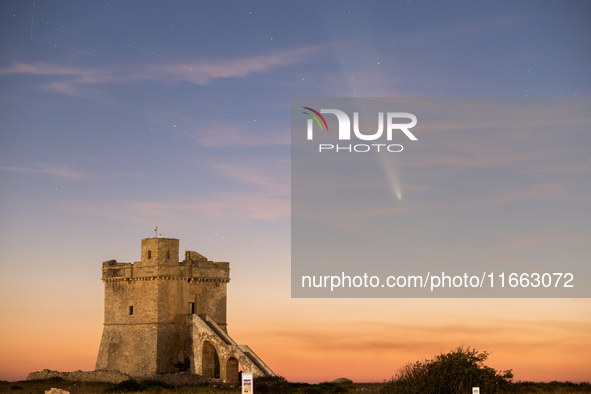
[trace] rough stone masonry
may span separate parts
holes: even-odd
[[[238,384],[239,363],[245,372],[252,372],[256,376],[275,376],[272,370],[246,345],[237,345],[227,332],[226,312],[227,292],[230,268],[228,262],[213,262],[196,252],[186,251],[184,261],[179,261],[179,239],[155,237],[141,240],[141,261],[133,263],[120,263],[115,260],[105,261],[102,266],[102,279],[105,285],[105,307],[104,328],[95,370],[119,371],[125,374],[138,377],[181,372],[191,372],[209,378],[219,378],[230,384]]]

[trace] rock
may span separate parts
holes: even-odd
[[[184,372],[173,374],[141,375],[134,376],[122,373],[118,371],[103,370],[87,371],[63,372],[44,369],[43,371],[31,372],[26,379],[27,381],[36,380],[44,380],[55,379],[73,382],[101,382],[117,384],[133,378],[139,381],[152,380],[160,381],[177,386],[190,385],[211,384],[222,381],[210,378],[206,378],[200,375]],[[66,394],[55,392],[49,393],[48,390],[47,394]]]
[[[353,383],[353,381],[349,379],[345,378],[338,378],[334,380],[333,379],[333,383],[342,384],[348,384]]]
[[[46,394],[70,394],[68,391],[56,388],[51,388],[50,390],[46,390],[45,393]]]
[[[132,378],[130,375],[124,374],[118,371],[107,371],[103,370],[91,371],[85,371],[65,372],[53,371],[45,368],[43,371],[32,372],[27,376],[26,380],[37,380],[60,379],[67,381],[82,382],[97,382],[118,383]]]

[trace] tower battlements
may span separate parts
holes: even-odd
[[[141,261],[133,263],[121,263],[114,260],[105,261],[102,265],[102,282],[108,282],[126,280],[152,280],[156,279],[185,280],[189,283],[194,282],[215,282],[226,283],[230,282],[229,271],[229,262],[213,262],[195,251],[186,251],[184,260],[179,262],[179,240],[171,238],[149,238],[142,240]]]

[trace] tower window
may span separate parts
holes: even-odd
[[[168,251],[166,251],[166,259],[170,259],[170,252]]]
[[[194,302],[190,302],[189,305],[189,314],[194,314],[195,312],[195,304]]]
[[[129,306],[129,314],[130,316],[134,314],[134,308],[133,306]]]
[[[150,259],[151,259],[151,250],[149,250],[148,253],[147,258]]]

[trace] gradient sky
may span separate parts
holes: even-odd
[[[588,149],[591,143],[591,99],[587,97],[455,98],[297,98],[293,100],[292,129],[292,227],[292,295],[307,297],[570,297],[591,298],[590,237],[591,211],[589,207],[591,165]],[[334,116],[326,115],[328,131],[316,127],[313,141],[307,140],[306,123],[310,117],[302,112],[302,104],[317,108],[336,108],[350,114],[359,110],[359,129],[371,135],[377,130],[376,113],[397,110],[408,111],[420,119],[411,131],[419,140],[411,141],[400,131],[374,141],[364,141],[352,136],[350,141],[336,139],[340,128]],[[434,289],[385,286],[387,276],[420,275],[425,279],[428,272],[438,278],[430,282],[438,286],[442,272],[449,276],[448,285]],[[531,287],[511,287],[508,283],[510,272],[543,275],[547,285],[535,284]],[[365,274],[380,281],[372,286],[338,286],[343,274],[361,276]],[[391,153],[385,149],[350,153],[342,148],[353,145],[362,151],[373,142],[402,144],[403,152]],[[329,287],[302,286],[302,275],[329,276]],[[571,273],[572,287],[549,285],[551,273]],[[465,273],[474,287],[451,287],[451,277]],[[319,150],[319,145],[338,145],[341,149]],[[486,273],[487,277],[482,288],[475,284]],[[499,274],[505,272],[506,282],[503,288]],[[491,288],[492,272],[497,285]]]
[[[501,299],[497,300],[377,299],[290,299],[290,106],[292,97],[417,97],[568,97],[591,96],[591,3],[586,1],[460,2],[415,1],[243,2],[79,2],[2,1],[0,11],[0,361],[0,379],[17,380],[38,369],[93,370],[98,351],[103,318],[102,260],[132,262],[140,259],[140,239],[153,236],[155,225],[165,237],[179,238],[182,248],[198,251],[212,260],[231,262],[228,309],[229,332],[237,342],[250,345],[275,372],[291,380],[313,382],[345,377],[361,381],[383,381],[406,363],[463,345],[492,352],[488,365],[498,369],[513,369],[517,380],[591,380],[591,299]],[[558,178],[527,191],[534,205],[559,191],[563,202],[587,206],[591,201],[589,183],[565,188]],[[567,210],[554,213],[568,226],[564,238],[591,239],[591,223],[587,212],[569,211],[570,221],[560,215]],[[591,162],[577,147],[577,161],[564,160],[564,178],[589,181]],[[436,157],[449,160],[487,150],[466,145],[460,153],[444,145]],[[533,249],[547,238],[546,226],[522,235]],[[471,160],[454,160],[457,168],[473,166]],[[444,196],[450,205],[457,204],[454,193]],[[506,162],[490,157],[491,168]],[[491,135],[480,143],[501,143]],[[440,194],[433,203],[446,205]]]

